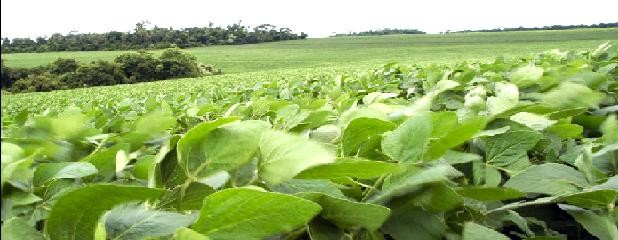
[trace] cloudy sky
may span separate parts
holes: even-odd
[[[618,22],[618,0],[557,1],[545,0],[492,1],[470,0],[466,1],[444,0],[407,1],[403,0],[360,1],[342,0],[262,0],[258,1],[244,0],[207,1],[188,0],[10,0],[1,0],[1,36],[6,37],[32,37],[50,35],[55,32],[66,33],[70,31],[87,32],[128,31],[134,28],[136,21],[147,20],[156,26],[180,28],[184,27],[205,26],[210,22],[223,26],[242,20],[243,25],[255,26],[264,23],[290,28],[297,32],[304,31],[311,37],[323,37],[335,33],[386,28],[413,28],[433,33],[449,30],[480,29],[523,26],[528,27],[551,25],[591,24],[603,22]]]

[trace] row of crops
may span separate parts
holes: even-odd
[[[140,86],[120,86],[48,93],[4,96],[2,104],[2,239],[347,239],[618,239],[616,201],[618,197],[618,94],[618,47],[603,43],[598,49],[582,52],[552,50],[527,57],[450,65],[408,66],[391,63],[379,69],[332,77],[295,76],[286,78],[250,79],[226,82],[203,80],[201,85],[189,80],[166,81]]]

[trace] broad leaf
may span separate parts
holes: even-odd
[[[403,123],[396,129],[385,136],[382,142],[382,149],[384,153],[394,161],[411,163],[420,161],[431,136],[432,131],[431,118],[429,114],[423,113],[424,114],[417,115],[410,118]]]
[[[495,240],[509,240],[509,238],[502,234],[494,230],[481,225],[477,224],[473,222],[466,222],[464,225],[463,236],[463,240],[486,240],[490,239]]]
[[[341,159],[336,162],[328,164],[320,165],[307,169],[298,174],[295,178],[314,179],[329,179],[343,177],[349,177],[361,179],[371,179],[376,178],[385,174],[390,174],[398,171],[402,168],[398,164],[378,161],[359,159]]]
[[[99,219],[104,212],[111,209],[117,205],[133,201],[144,201],[158,198],[164,194],[165,190],[149,188],[129,186],[103,185],[93,185],[66,193],[57,200],[50,213],[46,223],[46,232],[52,240],[59,239],[67,240],[78,239],[88,240],[93,238],[96,226]]]
[[[322,209],[320,213],[321,217],[332,222],[340,228],[345,228],[362,227],[370,230],[374,230],[379,228],[389,216],[390,212],[388,208],[378,205],[367,203],[354,202],[349,200],[335,197],[321,193],[298,193],[297,196],[313,201],[321,205]]]
[[[442,239],[444,234],[446,233],[446,225],[444,224],[444,220],[441,214],[436,214],[423,210],[422,208],[407,204],[396,204],[398,205],[388,206],[392,209],[392,214],[384,225],[382,231],[397,240],[427,240]]]
[[[178,153],[181,154],[178,158],[180,165],[186,169],[188,176],[201,177],[206,177],[218,171],[234,169],[250,161],[258,149],[258,143],[262,133],[269,128],[269,124],[262,121],[245,121],[221,126],[221,123],[228,123],[222,120],[202,125],[200,125],[190,131],[182,138],[178,141]],[[186,159],[183,157],[185,152],[192,154]],[[185,162],[188,158],[190,162]]]
[[[599,239],[618,239],[618,229],[616,221],[613,216],[606,216],[600,215],[592,211],[579,208],[567,205],[560,204],[559,207],[570,215],[578,222],[591,234],[595,236]]]
[[[191,176],[198,177],[193,173],[199,173],[207,167],[208,162],[206,162],[205,149],[206,147],[204,143],[208,135],[217,128],[223,125],[238,120],[235,118],[221,118],[214,121],[201,123],[189,130],[177,143],[177,157],[179,165],[184,171],[187,176]]]
[[[529,166],[527,151],[533,148],[538,141],[542,138],[542,134],[522,125],[513,122],[501,121],[496,123],[500,128],[504,125],[510,126],[510,130],[505,133],[486,138],[486,163],[512,172],[517,172],[522,170]]]
[[[38,165],[34,173],[34,177],[33,182],[35,186],[41,185],[50,180],[56,179],[71,178],[80,178],[92,175],[98,172],[94,165],[90,163],[86,162],[63,162],[61,163],[43,163]]]
[[[272,186],[271,189],[274,191],[287,194],[293,194],[307,192],[316,192],[321,193],[335,197],[342,198],[346,198],[344,194],[339,190],[335,184],[330,181],[322,179],[292,179],[285,182]]]
[[[45,239],[42,233],[39,232],[25,220],[20,218],[12,218],[7,221],[3,222],[1,232],[1,238],[6,240],[17,239],[39,240],[43,240]]]
[[[198,219],[192,228],[198,232],[204,234],[213,239],[261,239],[272,235],[291,231],[307,223],[320,212],[321,208],[318,204],[301,198],[288,195],[243,188],[226,189],[206,197]]]
[[[367,118],[364,117],[360,118],[356,118],[349,123],[345,129],[342,139],[342,149],[345,156],[356,156],[371,157],[375,155],[375,150],[379,148],[383,133],[390,131],[396,128],[395,124],[390,122],[374,118]]]
[[[424,169],[414,167],[410,167],[405,173],[391,177],[388,182],[384,183],[382,191],[376,195],[370,198],[370,202],[377,203],[385,202],[394,197],[401,196],[420,188],[422,184],[446,181],[451,178],[462,176],[462,173],[458,171],[451,166],[446,164],[440,164]]]
[[[177,228],[189,226],[195,220],[195,216],[185,215],[177,213],[147,209],[143,206],[130,204],[117,207],[111,210],[105,217],[105,226],[107,238],[117,240],[138,240],[153,237],[160,237],[174,234]]]
[[[450,149],[457,146],[462,144],[467,141],[475,135],[478,131],[482,130],[485,126],[486,120],[482,117],[475,118],[469,119],[458,125],[449,130],[444,136],[435,141],[431,141],[424,158],[427,160],[433,160],[437,159],[446,153]]]
[[[270,184],[277,184],[292,178],[302,171],[313,166],[330,163],[334,162],[335,158],[333,151],[318,143],[290,134],[278,131],[269,131],[264,133],[259,143],[260,147],[261,157],[258,167],[259,176]]]
[[[523,192],[532,193],[539,193],[551,195],[559,195],[561,194],[577,192],[589,184],[583,174],[576,170],[565,165],[553,163],[547,163],[545,164],[532,166],[520,173],[512,177],[506,182],[504,186],[509,188],[513,188]]]
[[[210,238],[195,231],[191,229],[183,227],[177,229],[175,236],[175,240],[209,240]]]
[[[489,187],[471,186],[473,187],[468,187],[455,190],[459,195],[470,198],[482,201],[499,201],[520,198],[525,196],[525,194],[515,189],[509,188],[493,187]]]

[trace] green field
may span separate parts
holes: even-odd
[[[352,240],[385,239],[497,239],[618,239],[616,203],[618,199],[618,46],[601,42],[618,40],[618,29],[535,32],[333,38],[254,45],[188,49],[201,59],[222,66],[227,74],[213,76],[79,89],[2,95],[2,239],[153,239],[178,240],[274,239],[301,240],[345,239]],[[7,54],[8,63],[32,66],[75,54],[81,60],[110,59],[119,52]]]
[[[464,60],[484,60],[491,59],[498,55],[523,55],[555,48],[578,50],[593,48],[608,40],[618,40],[618,29],[582,29],[558,31],[543,31],[488,33],[458,33],[446,35],[393,35],[383,36],[326,38],[279,42],[249,45],[223,46],[215,46],[187,49],[203,63],[214,64],[226,73],[234,73],[284,69],[330,67],[346,67],[363,68],[375,66],[394,61],[407,64],[416,63],[451,63]],[[60,57],[75,58],[80,61],[111,60],[122,52],[114,51],[99,51],[95,52],[55,52],[10,54],[2,55],[8,67],[31,67],[48,63]]]

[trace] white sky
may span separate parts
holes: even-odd
[[[139,20],[149,20],[154,26],[179,28],[205,26],[211,21],[216,25],[225,26],[242,20],[244,25],[255,26],[266,22],[280,27],[288,27],[297,32],[305,31],[311,37],[324,37],[336,32],[340,33],[385,28],[414,28],[431,33],[435,33],[448,30],[483,29],[505,27],[584,24],[618,22],[618,0],[553,0],[484,1],[480,0],[457,1],[453,0],[427,0],[423,1],[387,0],[362,1],[340,0],[305,0],[301,1],[267,0],[217,0],[213,1],[183,0],[7,0],[1,0],[1,36],[6,37],[34,37],[59,32],[65,34],[72,30],[86,32],[131,31]]]

